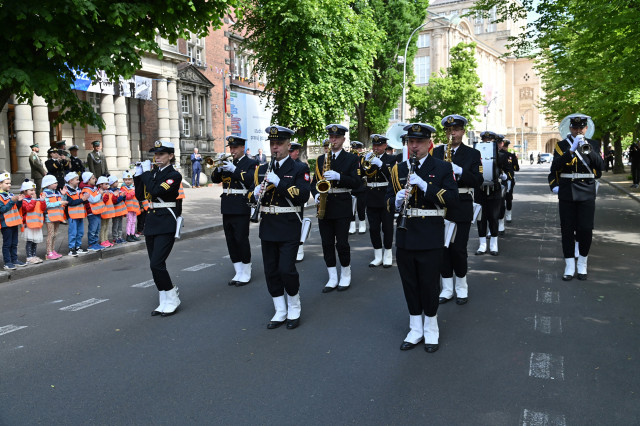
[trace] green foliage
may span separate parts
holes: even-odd
[[[116,82],[119,76],[130,77],[141,68],[141,56],[146,52],[162,55],[157,40],[158,35],[174,42],[188,30],[203,35],[207,33],[210,25],[217,26],[229,7],[234,6],[237,0],[165,0],[161,2],[149,0],[118,2],[106,0],[11,0],[0,5],[0,30],[4,42],[0,46],[2,65],[0,69],[0,101],[4,104],[11,93],[16,94],[21,101],[30,101],[34,94],[41,96],[50,104],[60,106],[61,113],[57,121],[103,126],[102,120],[86,102],[80,101],[70,87],[75,79],[72,70],[80,70],[93,77],[100,69]]]
[[[478,116],[477,107],[483,103],[482,95],[480,91],[482,85],[476,71],[477,65],[474,54],[476,43],[459,43],[450,50],[451,59],[450,66],[445,70],[441,70],[439,76],[434,73],[430,79],[429,84],[425,86],[411,86],[407,98],[410,105],[417,111],[413,120],[429,124],[436,128],[437,132],[433,139],[439,142],[445,142],[445,137],[441,121],[445,116],[452,114],[458,114],[463,116],[471,122]]]
[[[274,110],[273,121],[296,130],[299,141],[318,140],[325,134],[325,124],[343,121],[346,113],[364,99],[364,94],[373,82],[373,62],[381,34],[375,26],[371,10],[366,9],[358,13],[353,9],[353,0],[285,0],[262,2],[247,0],[244,18],[238,22],[236,29],[247,35],[243,43],[243,49],[257,61],[253,72],[264,75],[268,82],[264,92],[269,104]]]

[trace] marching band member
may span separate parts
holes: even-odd
[[[247,157],[244,153],[246,139],[236,136],[230,136],[226,138],[232,159],[225,161],[223,165],[214,169],[211,178],[213,183],[222,183],[223,189],[221,196],[221,212],[223,220],[223,226],[229,254],[235,270],[235,276],[228,282],[228,286],[243,286],[249,283],[251,279],[251,249],[249,241],[249,230],[251,210],[247,202],[249,196],[254,187],[254,171],[258,162]]]
[[[329,152],[317,158],[314,177],[311,183],[311,190],[314,196],[316,204],[322,202],[317,187],[318,180],[325,180],[331,182],[331,187],[326,195],[326,210],[323,218],[318,218],[318,223],[322,244],[324,260],[328,270],[329,279],[322,291],[327,294],[337,288],[341,291],[348,290],[351,280],[350,257],[350,248],[348,240],[349,225],[353,215],[351,191],[361,185],[359,173],[358,157],[342,149],[348,129],[344,126],[339,124],[331,124],[326,127],[329,137]],[[341,271],[339,281],[336,265],[336,249],[341,266]],[[327,158],[330,162],[325,166]]]
[[[455,272],[455,284],[456,304],[461,305],[466,304],[468,300],[468,287],[466,277],[468,268],[467,257],[467,245],[471,226],[473,219],[473,192],[480,187],[483,181],[481,156],[479,151],[462,143],[467,119],[459,115],[450,115],[442,119],[442,124],[451,140],[450,147],[444,144],[433,149],[433,157],[441,160],[450,161],[458,187],[459,203],[456,207],[447,207],[446,219],[456,223],[455,237],[444,251],[440,272],[442,279],[442,290],[439,296],[439,304],[449,302],[453,297],[454,286],[453,277]]]
[[[308,199],[310,192],[310,170],[304,163],[294,161],[289,155],[291,137],[294,132],[287,128],[273,125],[267,128],[271,151],[271,163],[258,166],[255,171],[253,198],[261,213],[259,236],[261,240],[265,276],[269,293],[273,299],[275,314],[267,325],[267,329],[275,329],[286,323],[286,329],[294,329],[299,325],[301,310],[299,277],[295,264],[301,230],[302,208]],[[288,295],[285,302],[285,291]]]
[[[498,135],[500,139],[497,139],[498,149],[498,161],[501,166],[504,176],[504,178],[501,177],[501,183],[503,187],[498,226],[498,234],[502,237],[505,233],[505,227],[506,211],[509,210],[509,217],[511,217],[511,209],[513,197],[513,188],[515,184],[515,172],[517,165],[517,155],[516,158],[516,163],[514,164],[513,156],[516,156],[508,151],[509,140],[504,139],[504,135]]]
[[[559,185],[552,188],[553,192],[558,194],[563,253],[565,260],[565,269],[562,279],[566,281],[573,279],[577,267],[577,279],[582,280],[587,280],[587,261],[592,239],[594,224],[595,205],[597,186],[595,179],[600,178],[602,174],[603,162],[597,143],[584,137],[588,127],[588,116],[582,115],[575,115],[570,118],[570,134],[556,145],[551,170],[555,175],[555,180]],[[579,253],[577,264],[574,255],[575,246],[574,241],[578,243]]]
[[[149,201],[149,208],[145,223],[144,233],[153,279],[159,292],[159,305],[150,315],[155,316],[160,315],[164,317],[173,315],[181,302],[178,296],[178,288],[173,285],[171,278],[166,268],[166,261],[174,245],[178,220],[182,212],[182,200],[178,199],[179,192],[182,176],[173,166],[175,162],[174,143],[163,141],[156,141],[153,147],[149,152],[154,154],[154,165],[153,170],[149,159],[136,166],[134,178],[136,199]]]
[[[388,137],[374,133],[371,137],[373,154],[369,160],[371,168],[363,169],[367,182],[366,200],[370,237],[374,252],[374,259],[370,262],[369,267],[376,267],[382,265],[385,269],[392,266],[393,225],[394,213],[387,210],[385,200],[388,185],[390,181],[390,171],[396,162],[395,156],[386,153]],[[384,237],[381,239],[381,230]]]
[[[356,218],[358,221],[358,233],[363,235],[366,231],[365,215],[366,207],[366,188],[364,180],[361,180],[361,185],[352,191],[352,196],[355,200],[356,206],[349,229],[349,234],[356,234]],[[359,171],[361,178],[363,175],[362,163],[364,159],[364,143],[357,141],[351,141],[351,152],[358,157]]]
[[[520,171],[518,158],[516,152],[509,152],[508,149],[510,144],[510,140],[503,140],[503,151],[505,152],[507,160],[507,164],[511,170],[507,172],[507,191],[505,195],[505,202],[502,208],[504,208],[504,220],[509,224],[512,220],[512,205],[514,188],[516,183],[515,172]]]
[[[302,145],[296,142],[291,142],[289,150],[289,155],[295,162],[300,163],[308,167],[308,164],[304,162],[300,159],[301,149],[302,149]],[[296,262],[301,262],[304,258],[304,243],[301,238],[296,257]],[[304,209],[304,206],[301,207]]]
[[[432,145],[431,136],[435,131],[432,126],[420,123],[412,123],[405,127],[410,160],[396,164],[391,171],[391,183],[388,187],[386,197],[387,207],[390,212],[400,212],[400,220],[406,219],[406,229],[402,229],[400,222],[396,232],[396,251],[397,263],[410,316],[410,331],[400,347],[401,351],[413,348],[424,339],[426,353],[433,353],[439,349],[439,332],[437,317],[440,274],[439,269],[442,261],[444,241],[444,208],[456,208],[458,203],[458,187],[454,179],[451,165],[429,155],[429,150]]]

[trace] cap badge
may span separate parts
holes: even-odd
[[[375,141],[378,141],[379,140],[379,136],[377,135],[375,135],[374,138]]]
[[[331,131],[333,132],[337,132],[338,128],[335,124],[333,127],[332,125]]]
[[[415,124],[413,125],[411,130],[414,132],[419,132],[420,130],[420,126],[417,124]]]
[[[235,138],[231,136],[228,138],[228,142],[233,143],[235,139],[233,139]]]
[[[277,127],[273,126],[270,129],[270,134],[273,135],[277,135],[278,131]]]
[[[155,141],[154,146],[157,147],[162,147],[162,142],[160,141]]]
[[[447,118],[447,122],[449,123],[453,123],[455,121],[454,117],[450,116]]]

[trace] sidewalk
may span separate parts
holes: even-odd
[[[221,185],[214,185],[196,189],[184,187],[185,197],[183,201],[183,210],[184,224],[181,240],[201,236],[206,233],[214,232],[222,230],[222,217],[220,213],[220,203]],[[60,259],[51,261],[47,260],[40,264],[23,267],[19,267],[15,270],[11,271],[0,269],[0,282],[4,282],[10,279],[19,279],[85,263],[121,255],[133,251],[145,249],[144,237],[138,242],[119,244],[99,252],[93,252],[75,257],[68,256],[68,230],[67,225],[60,225],[55,243],[55,250],[64,256]],[[45,241],[38,244],[37,255],[45,260],[46,252],[46,225],[43,230]],[[18,258],[23,261],[25,260],[25,241],[19,233]],[[84,220],[84,227],[83,248],[87,246],[87,220]]]
[[[633,199],[640,202],[640,188],[632,188],[630,187],[633,182],[627,178],[630,174],[628,165],[625,169],[625,173],[619,174],[613,174],[611,171],[607,172],[603,172],[601,180],[603,182],[605,182],[612,186],[621,192],[626,194]]]

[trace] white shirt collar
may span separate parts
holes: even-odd
[[[286,157],[281,160],[275,162],[277,162],[278,163],[278,167],[282,167],[284,163],[289,157],[289,155],[286,156]]]
[[[339,155],[343,150],[344,149],[340,149],[340,150],[334,153],[333,151],[330,151],[330,153],[333,159],[335,155],[336,160],[337,159]]]

